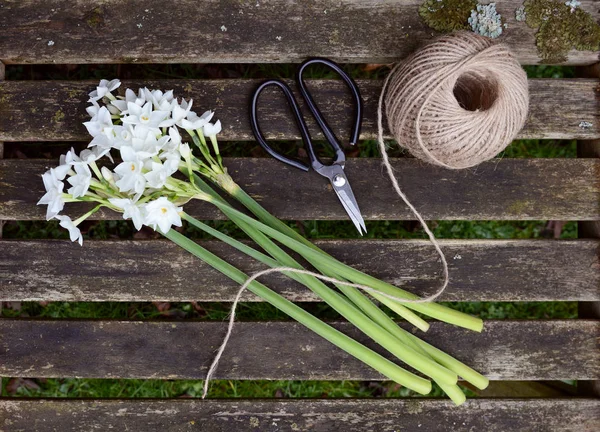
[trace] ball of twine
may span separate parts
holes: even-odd
[[[490,39],[472,33],[460,32],[438,38],[412,55],[393,69],[388,76],[382,94],[388,121],[390,131],[399,144],[416,157],[426,162],[452,169],[469,168],[494,157],[512,141],[526,121],[529,102],[527,77],[516,58],[505,44],[496,43]]]

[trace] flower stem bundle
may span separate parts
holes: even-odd
[[[428,331],[429,325],[424,316],[480,332],[483,324],[481,320],[438,304],[421,300],[415,295],[346,265],[323,251],[272,215],[242,189],[229,175],[220,154],[217,136],[221,130],[220,122],[211,123],[213,112],[207,111],[199,117],[192,109],[192,101],[177,100],[171,91],[140,89],[136,92],[127,89],[124,96],[112,95],[121,82],[102,80],[96,90],[90,94],[91,105],[87,110],[91,118],[85,125],[92,137],[88,148],[77,155],[73,149],[61,157],[59,165],[42,175],[47,192],[38,203],[47,205],[47,219],[57,218],[69,232],[71,240],[82,243],[83,239],[77,225],[103,207],[122,213],[123,219],[131,219],[137,229],[149,226],[225,275],[282,311],[292,318],[388,378],[421,394],[429,393],[432,387],[429,378],[436,382],[457,405],[465,401],[464,394],[457,385],[459,377],[482,389],[488,385],[488,380],[477,372],[401,327],[376,304],[381,302],[402,318],[422,331]],[[182,226],[183,220],[270,268],[281,272],[305,286],[389,354],[385,357],[330,326],[210,252],[172,228]],[[185,213],[182,207],[193,198],[212,204],[248,235],[260,250],[232,238]],[[91,202],[94,208],[75,220],[61,213],[65,203],[76,201]],[[253,216],[238,210],[212,187],[217,187],[230,198],[242,204]],[[99,166],[97,161],[105,156],[112,160],[111,151],[121,159],[111,166]],[[313,267],[308,270],[285,249],[296,253]],[[405,369],[399,362],[413,369]]]

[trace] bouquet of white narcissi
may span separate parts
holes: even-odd
[[[72,150],[60,157],[60,165],[42,175],[46,192],[38,204],[47,204],[47,219],[55,218],[69,231],[71,240],[82,243],[82,236],[77,225],[104,206],[121,213],[139,229],[144,225],[151,227],[238,283],[246,283],[248,289],[307,327],[395,382],[422,394],[428,394],[432,388],[431,381],[404,368],[328,325],[247,275],[170,227],[182,225],[182,219],[271,268],[287,267],[286,275],[303,284],[394,357],[435,381],[456,404],[464,402],[465,396],[457,384],[458,376],[483,390],[489,383],[485,377],[456,359],[430,345],[400,326],[372,300],[379,301],[420,330],[427,331],[429,324],[417,313],[476,331],[482,330],[482,320],[435,303],[416,303],[417,296],[366,274],[342,263],[324,252],[269,213],[239,187],[227,173],[220,156],[217,135],[221,130],[221,122],[210,123],[214,113],[207,111],[199,117],[192,109],[192,101],[177,100],[171,91],[141,89],[136,93],[128,88],[123,97],[111,94],[120,86],[119,80],[102,80],[96,90],[89,94],[91,105],[86,109],[92,119],[84,124],[93,138],[86,149],[78,155]],[[202,223],[184,212],[182,206],[192,199],[203,200],[216,206],[265,251],[260,251]],[[74,220],[60,213],[67,202],[93,202],[91,210]],[[204,180],[217,186],[246,207],[256,218],[238,211]],[[318,273],[305,272],[301,264],[275,242],[288,247],[306,259]],[[98,166],[97,160],[105,156],[111,160],[113,169]],[[111,151],[120,155],[121,163],[113,163]],[[184,141],[181,131],[198,151],[195,155],[189,143]],[[333,280],[337,290],[325,284],[323,279]],[[65,193],[65,178],[68,185]]]

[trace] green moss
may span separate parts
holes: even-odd
[[[590,14],[579,8],[573,10],[562,1],[554,0],[526,0],[523,5],[525,9],[526,21],[529,27],[537,29],[536,38],[536,44],[543,63],[558,63],[566,61],[568,53],[571,49],[596,51],[600,49],[600,26]]]
[[[517,200],[512,203],[507,210],[509,214],[514,214],[518,215],[523,214],[526,210],[530,208],[530,203],[527,201],[521,200]]]
[[[95,7],[86,18],[86,22],[90,27],[95,28],[96,28],[104,24],[104,19],[102,9],[101,7]]]
[[[74,98],[79,98],[80,94],[80,91],[75,89],[70,89],[69,91],[68,89],[68,94],[69,98],[73,99]]]
[[[440,32],[451,32],[457,30],[469,30],[470,28],[468,21],[471,11],[475,9],[478,3],[477,0],[427,0],[419,7],[419,14],[428,26]]]
[[[59,109],[55,114],[53,117],[53,121],[56,123],[62,122],[64,120],[65,116],[65,115],[61,109]]]

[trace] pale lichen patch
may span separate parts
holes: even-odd
[[[503,28],[503,24],[501,16],[496,9],[495,3],[491,3],[487,5],[477,5],[476,10],[472,10],[468,22],[473,32],[490,38],[497,38],[502,34]]]

